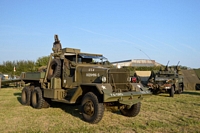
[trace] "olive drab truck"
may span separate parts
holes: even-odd
[[[178,67],[179,61],[177,65],[178,66],[174,66],[168,67],[169,61],[165,67],[162,66],[159,71],[155,72],[156,71],[152,71],[151,74],[150,78],[149,78],[147,86],[149,87],[149,90],[151,90],[153,94],[165,93],[169,93],[170,97],[173,97],[175,93],[180,94],[183,92],[184,88],[184,84],[183,80],[184,78],[181,72],[181,70],[179,66]]]
[[[133,117],[139,114],[141,105],[141,101],[143,98],[151,95],[151,93],[148,89],[143,87],[141,83],[131,83],[130,78],[130,71],[124,68],[116,68],[112,67],[104,56],[100,54],[82,53],[80,49],[70,48],[61,48],[60,42],[57,35],[56,35],[52,53],[50,55],[46,70],[42,72],[27,72],[22,74],[22,80],[28,85],[22,89],[21,102],[24,105],[30,105],[34,108],[38,109],[50,107],[50,101],[58,102],[62,102],[68,104],[78,104],[81,106],[81,110],[83,118],[86,122],[93,123],[98,123],[102,119],[104,112],[105,106],[117,106],[123,116]],[[58,46],[54,45],[58,44]]]

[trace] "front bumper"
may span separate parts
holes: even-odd
[[[104,89],[103,91],[104,93],[103,92],[104,97],[103,98],[104,102],[120,102],[118,103],[123,104],[131,106],[134,104],[135,104],[141,101],[144,97],[148,97],[152,95],[152,93],[147,89],[149,88],[142,87],[142,88],[131,91],[126,92],[122,92],[116,93],[117,92],[112,92],[112,89]],[[108,86],[106,87],[108,88]]]

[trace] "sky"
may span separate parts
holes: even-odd
[[[200,68],[200,0],[61,0],[57,1],[53,0],[0,0],[0,65],[5,61],[11,61],[30,60],[35,61],[40,57],[47,56],[51,53],[54,40],[54,35],[58,34],[60,40],[63,48],[66,47],[81,49],[81,52],[103,54],[111,62],[133,59],[151,59],[164,65],[169,61],[169,65],[176,65],[180,61],[180,65],[192,68]]]

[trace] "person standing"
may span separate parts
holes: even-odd
[[[62,48],[62,46],[59,39],[58,40],[58,35],[54,35],[55,42],[53,44],[53,48],[51,49],[55,52],[53,53],[58,53]]]

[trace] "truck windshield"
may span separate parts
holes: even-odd
[[[105,56],[99,55],[91,55],[83,54],[79,54],[79,56],[80,56],[84,59],[91,59],[92,61],[92,63],[97,63],[106,64],[108,62],[107,58],[103,57]]]

